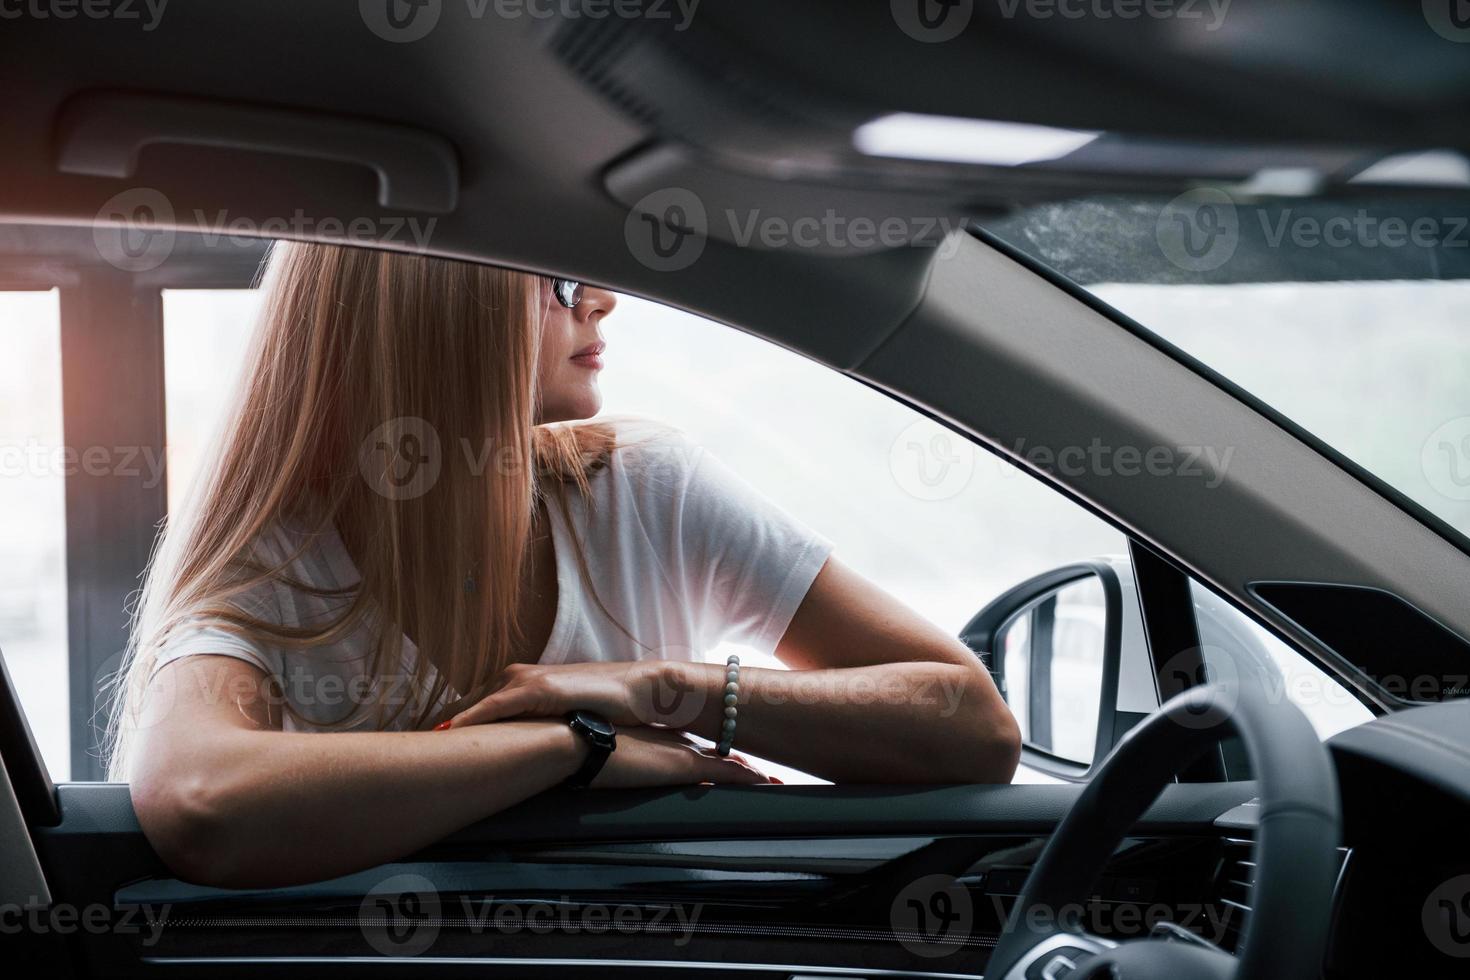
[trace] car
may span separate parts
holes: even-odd
[[[1459,845],[1470,807],[1470,426],[1460,325],[1470,301],[1470,32],[1456,3],[938,3],[376,0],[339,4],[39,0],[0,10],[0,285],[14,334],[55,365],[56,391],[27,366],[12,443],[51,425],[94,456],[25,465],[55,508],[16,509],[29,561],[66,581],[37,584],[46,623],[0,671],[0,936],[19,973],[95,977],[315,975],[937,978],[1461,976],[1470,948],[1470,868]],[[805,371],[801,383],[722,395],[715,376],[739,359],[687,367],[682,392],[705,395],[710,431],[756,432],[766,449],[803,432],[812,465],[775,467],[815,521],[874,488],[832,476],[845,457],[813,433],[862,441],[889,485],[850,515],[853,542],[926,528],[905,550],[912,601],[943,617],[997,679],[1024,731],[1022,774],[1013,785],[801,785],[546,793],[373,870],[286,888],[222,889],[182,879],[149,846],[123,784],[103,782],[93,745],[101,696],[127,634],[133,592],[170,505],[168,416],[165,306],[190,290],[249,290],[272,239],[328,241],[462,258],[599,284],[673,312],[690,331],[736,331]],[[1021,476],[1029,508],[978,514],[966,496],[977,459]],[[844,409],[827,422],[805,378],[835,379],[892,414],[876,429]],[[232,361],[221,331],[199,342],[216,367]],[[65,675],[67,743],[55,701]]]

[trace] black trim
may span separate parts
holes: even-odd
[[[1336,583],[1274,581],[1248,582],[1247,590],[1306,634],[1341,653],[1368,680],[1403,701],[1423,704],[1470,696],[1470,642],[1443,623],[1396,594],[1382,588]],[[1415,662],[1413,677],[1403,675],[1402,650],[1413,649]],[[1390,688],[1389,679],[1402,680],[1406,691],[1397,694]]]
[[[2,653],[0,653],[0,759],[14,791],[27,827],[56,826],[62,821],[56,789],[28,724],[19,695],[12,682]]]
[[[1029,649],[1027,687],[1028,697],[1028,727],[1032,736],[1039,744],[1054,746],[1052,710],[1052,669],[1057,593],[1053,592],[1039,601],[1035,606],[1034,628],[1028,638]]]
[[[1208,679],[1196,620],[1189,576],[1170,561],[1136,540],[1130,539],[1129,549],[1144,631],[1153,665],[1156,688],[1162,704],[1189,688],[1206,683]],[[1177,774],[1182,782],[1215,782],[1227,778],[1223,757],[1217,745],[1213,746]]]

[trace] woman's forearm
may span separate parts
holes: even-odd
[[[740,669],[735,748],[837,782],[905,783],[1010,782],[1019,757],[1019,732],[1011,715],[982,674],[970,667],[936,662],[897,662],[860,667],[808,670]],[[664,690],[682,690],[701,708],[685,730],[716,740],[724,718],[724,664],[670,664]]]
[[[564,781],[578,768],[587,748],[560,720],[509,721],[445,732],[304,733],[238,730],[214,733],[172,745],[143,780],[132,783],[135,806],[157,849],[175,870],[195,881],[232,887],[274,886],[322,879],[392,860]]]

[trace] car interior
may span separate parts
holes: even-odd
[[[1347,274],[1355,255],[1269,245],[1243,223],[1236,259],[1214,269],[1161,261],[1138,273],[1128,250],[1155,249],[1155,219],[1180,196],[1217,186],[1271,214],[1342,207],[1450,219],[1470,212],[1470,164],[1463,175],[1360,179],[1374,164],[1417,151],[1470,155],[1470,31],[1457,4],[1281,2],[1173,3],[1174,17],[1098,15],[1126,7],[895,0],[891,3],[397,0],[66,4],[52,0],[0,12],[0,290],[59,290],[67,443],[162,446],[161,289],[253,286],[270,239],[318,239],[465,259],[598,284],[761,338],[893,399],[1066,497],[1127,536],[1128,554],[1056,567],[988,601],[959,633],[1025,718],[1024,764],[1048,777],[1028,784],[956,786],[811,785],[548,792],[388,865],[328,881],[274,889],[219,889],[180,879],[143,837],[126,787],[73,764],[73,781],[53,781],[10,671],[0,671],[0,945],[19,977],[501,976],[1046,978],[1461,976],[1470,953],[1470,862],[1460,844],[1470,805],[1470,537],[1258,396],[1078,283],[1470,279],[1470,249],[1402,250]],[[167,507],[160,487],[67,478],[66,527],[67,605],[74,719],[94,712],[91,688],[125,639],[128,603]],[[1047,647],[1079,582],[1094,590],[1102,629],[1087,752],[1065,753],[1054,743]],[[1254,630],[1325,672],[1372,719],[1323,739],[1299,708],[1253,677],[1266,655]],[[1196,480],[1063,467],[1015,447],[1089,445],[1229,448],[1229,463]],[[996,146],[1050,133],[1092,135],[1079,150],[1033,158],[885,145],[877,122],[929,117],[987,121]],[[1222,677],[1211,642],[1240,651]]]

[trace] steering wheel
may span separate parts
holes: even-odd
[[[1126,735],[1110,754],[1052,836],[1026,882],[984,973],[992,980],[1176,980],[1199,977],[1238,980],[1295,980],[1319,974],[1326,945],[1341,826],[1336,778],[1327,752],[1301,710],[1287,701],[1272,703],[1257,689],[1211,684],[1192,688],[1171,699]],[[1082,910],[1102,870],[1125,834],[1174,776],[1224,736],[1233,733],[1241,737],[1259,789],[1252,910],[1235,956],[1204,942],[1180,942],[1181,929],[1170,939],[1146,938],[1117,943],[1068,926],[1065,910]]]

